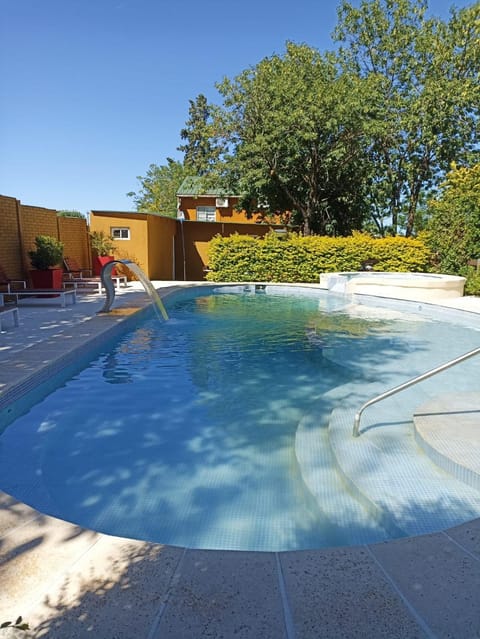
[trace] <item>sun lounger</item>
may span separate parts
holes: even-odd
[[[75,279],[91,278],[93,274],[91,269],[87,267],[80,267],[75,259],[70,257],[63,257],[64,271],[64,279],[68,281],[68,280]]]
[[[78,291],[82,290],[87,291],[89,290],[98,293],[102,292],[103,286],[100,277],[92,275],[91,269],[81,268],[74,258],[64,257],[64,279],[63,284],[64,288],[73,288]],[[127,277],[123,275],[119,275],[114,269],[111,276],[117,290],[122,286],[127,287]]]
[[[73,289],[24,289],[16,291],[10,291],[7,296],[16,298],[16,299],[18,305],[24,304],[30,300],[35,303],[35,301],[43,301],[44,303],[53,304],[59,303],[62,307],[66,307],[67,303],[76,304],[76,290],[72,288]],[[3,299],[3,294],[1,296]]]
[[[17,327],[19,326],[18,309],[16,306],[0,306],[0,332],[4,332],[3,329],[3,322],[6,317],[10,316],[13,318],[14,326]]]
[[[8,278],[5,272],[0,265],[0,286],[1,292],[8,293],[13,289],[26,288],[26,281],[22,280],[15,280]]]
[[[82,278],[74,278],[63,281],[63,285],[65,289],[73,289],[79,291],[92,290],[96,293],[101,293],[103,289],[103,285],[100,278],[90,278],[86,279]],[[122,286],[126,288],[128,285],[128,281],[126,276],[121,276],[117,275],[111,277],[117,290]]]

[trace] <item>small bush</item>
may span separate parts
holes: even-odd
[[[36,236],[35,241],[36,249],[28,252],[30,259],[33,268],[39,270],[46,270],[60,265],[63,259],[63,251],[64,247],[63,243],[59,241],[55,238],[50,236]]]
[[[112,255],[116,248],[113,238],[107,235],[102,231],[93,231],[90,235],[91,246],[98,256],[108,256]]]
[[[465,290],[465,295],[480,295],[480,273],[476,271],[476,269],[470,267],[462,274],[466,277]]]

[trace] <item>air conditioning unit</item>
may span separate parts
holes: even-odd
[[[216,207],[219,208],[224,208],[228,207],[229,201],[228,203],[228,198],[216,198],[215,203]]]

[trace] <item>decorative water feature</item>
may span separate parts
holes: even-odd
[[[127,266],[136,276],[142,283],[147,293],[151,299],[156,313],[160,320],[160,314],[164,320],[169,320],[168,315],[162,301],[154,287],[149,279],[140,267],[135,263],[128,259],[110,261],[103,266],[100,277],[106,292],[106,301],[99,313],[108,313],[110,310],[115,298],[115,290],[112,278],[111,279],[112,271],[116,264],[121,264]]]

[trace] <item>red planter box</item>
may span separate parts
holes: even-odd
[[[94,271],[94,275],[99,276],[104,265],[115,260],[114,256],[96,256],[94,259],[94,265],[93,263]],[[115,268],[112,271],[112,276],[116,275]]]
[[[53,268],[55,269],[41,270],[34,270],[30,271],[30,277],[32,282],[33,288],[46,289],[52,288],[53,289],[62,289],[63,283],[63,269],[59,268]]]

